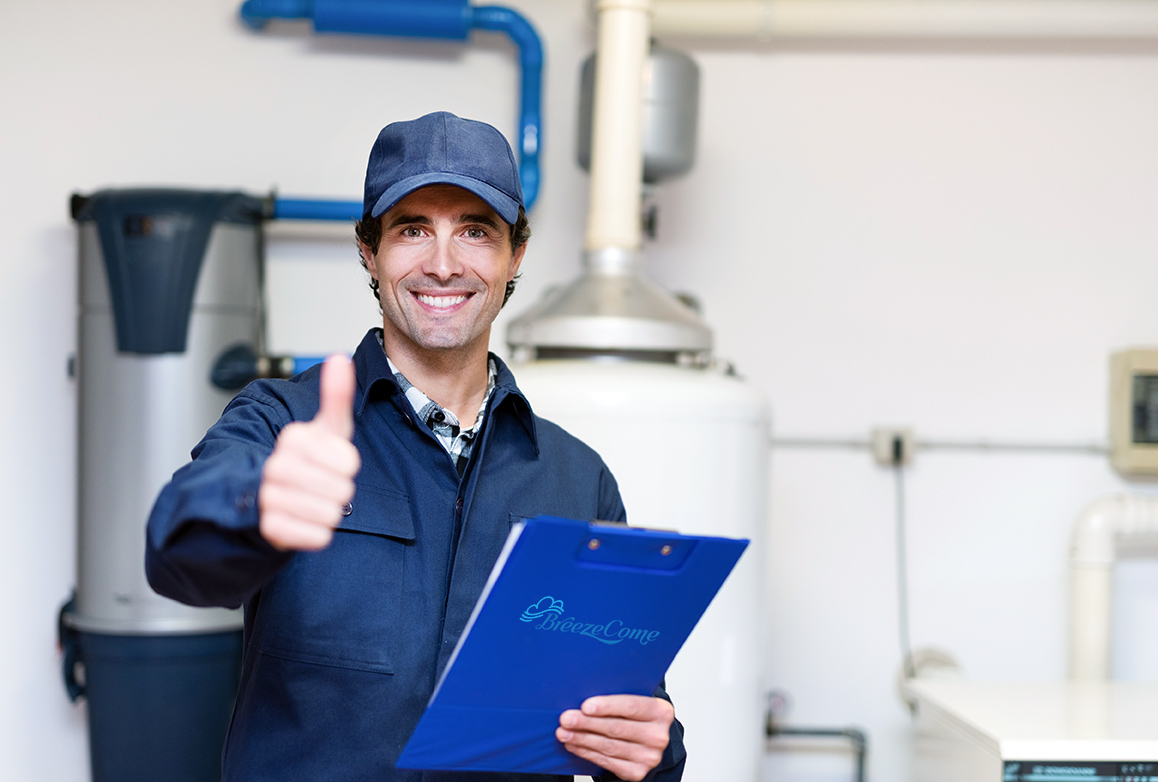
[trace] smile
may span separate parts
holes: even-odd
[[[467,300],[469,296],[464,294],[454,295],[435,296],[424,294],[414,294],[420,303],[436,309],[449,309],[458,305]]]

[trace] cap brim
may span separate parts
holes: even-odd
[[[476,195],[489,205],[507,224],[514,225],[517,220],[520,204],[515,198],[492,186],[477,179],[457,174],[441,172],[427,172],[397,182],[381,195],[370,212],[370,216],[376,218],[381,216],[409,194],[425,186],[437,184],[447,184],[460,187]]]

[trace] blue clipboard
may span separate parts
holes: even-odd
[[[399,768],[597,775],[604,770],[566,751],[554,735],[561,713],[593,695],[618,694],[652,695],[672,661],[748,545],[748,541],[637,529],[618,524],[592,523],[542,516],[514,527],[424,713],[398,761]]]

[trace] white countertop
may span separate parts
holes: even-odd
[[[1158,682],[984,682],[961,679],[928,679],[909,682],[905,687],[917,701],[921,715],[937,720],[1006,760],[1115,761],[1158,761]]]

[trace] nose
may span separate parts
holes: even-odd
[[[432,247],[423,267],[424,273],[441,281],[449,280],[461,275],[464,267],[458,251],[450,237],[439,237]]]

